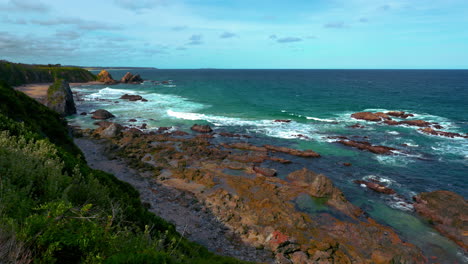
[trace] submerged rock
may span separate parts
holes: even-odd
[[[62,79],[58,79],[48,88],[47,92],[46,105],[51,109],[59,113],[60,115],[65,116],[76,114],[76,109],[72,93],[70,87],[68,83]]]
[[[455,193],[448,191],[436,191],[432,192],[421,193],[414,197],[413,198],[415,202],[413,206],[420,215],[430,221],[430,222],[440,233],[449,238],[466,250],[468,250],[468,233],[467,229],[468,223],[468,202],[461,196]]]
[[[104,82],[106,84],[116,84],[119,82],[115,80],[114,80],[109,72],[105,70],[101,70],[101,71],[97,76],[97,81],[102,82]]]
[[[209,133],[213,131],[211,127],[208,125],[202,125],[194,124],[191,128],[191,130],[202,133]]]
[[[115,116],[106,110],[102,109],[99,109],[92,113],[93,114],[92,118],[95,119],[107,119],[115,117]]]

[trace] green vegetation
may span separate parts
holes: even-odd
[[[31,65],[7,62],[8,61],[0,61],[0,80],[4,81],[11,86],[16,86],[31,83],[45,83],[52,82],[56,79],[60,78],[65,80],[68,82],[87,82],[96,80],[96,76],[95,76],[87,70],[75,67],[62,67],[59,65]]]
[[[211,253],[204,248],[181,237],[175,230],[174,226],[148,211],[141,203],[138,192],[130,185],[116,179],[113,175],[89,168],[83,158],[82,154],[69,137],[65,123],[59,115],[21,93],[15,91],[4,82],[0,82],[0,259],[5,263],[240,263],[235,259],[217,256]]]

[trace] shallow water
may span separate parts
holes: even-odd
[[[425,223],[415,217],[405,202],[417,193],[442,189],[456,192],[467,198],[468,192],[468,139],[439,137],[422,134],[416,127],[383,125],[351,119],[350,114],[361,111],[406,111],[416,115],[410,119],[419,119],[440,123],[446,132],[468,133],[468,71],[330,70],[143,70],[139,72],[144,79],[160,81],[173,80],[168,86],[147,81],[140,85],[86,86],[74,88],[83,100],[77,102],[79,112],[104,108],[116,115],[116,123],[140,125],[145,122],[151,130],[161,126],[173,126],[186,131],[195,123],[208,123],[218,130],[254,135],[248,142],[259,145],[266,144],[282,145],[302,149],[312,149],[321,154],[322,158],[312,160],[293,158],[294,163],[290,165],[272,164],[279,171],[279,177],[285,177],[288,172],[305,167],[329,176],[352,202],[365,208],[371,216],[393,227],[405,238],[421,247],[426,253],[440,256],[438,262],[449,263],[466,261],[454,244],[439,235]],[[344,136],[398,149],[395,155],[387,156],[378,155],[343,146],[331,140],[327,136]],[[376,194],[353,183],[357,179],[367,179],[371,177],[378,178],[403,196],[401,200]],[[118,99],[125,93],[138,94],[146,98],[149,102],[131,102]],[[70,121],[85,127],[92,127],[92,121],[89,116],[73,116]],[[115,79],[124,75],[125,71],[111,71]],[[348,127],[357,123],[365,125],[361,130]],[[274,119],[291,119],[290,123],[277,123]],[[353,166],[343,167],[342,162],[351,162]],[[133,124],[128,119],[138,119]]]

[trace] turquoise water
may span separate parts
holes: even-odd
[[[132,124],[127,121],[133,118],[138,120],[137,124],[147,123],[150,129],[162,126],[171,126],[188,131],[193,123],[210,123],[216,130],[250,134],[254,136],[249,142],[256,144],[270,143],[304,149],[310,148],[323,155],[320,159],[307,160],[298,158],[290,165],[273,164],[282,178],[291,170],[306,167],[329,176],[344,192],[351,201],[366,209],[370,215],[395,228],[406,238],[432,254],[441,251],[444,259],[465,261],[452,243],[439,236],[423,222],[415,218],[408,202],[416,193],[442,189],[456,192],[467,198],[468,192],[468,139],[454,139],[422,134],[415,127],[389,126],[355,120],[350,117],[352,113],[362,111],[405,111],[415,114],[414,118],[438,123],[444,127],[444,131],[468,133],[468,71],[406,70],[193,70],[143,70],[139,72],[144,79],[157,81],[172,80],[171,84],[160,85],[147,81],[141,85],[87,86],[74,89],[84,101],[78,101],[78,111],[89,111],[105,108],[117,116],[116,121],[125,124]],[[342,146],[327,137],[342,135],[361,140],[366,136],[365,140],[375,144],[393,147],[399,150],[395,155],[382,156]],[[377,178],[396,190],[403,197],[383,196],[355,185],[353,180]],[[140,94],[150,102],[128,102],[117,99],[125,93]],[[72,121],[83,126],[93,126],[89,116],[75,116]],[[438,246],[428,245],[428,236],[435,237]],[[111,71],[115,79],[124,75],[126,71]],[[357,123],[364,125],[364,129],[355,129],[347,127]],[[291,119],[291,123],[276,123],[274,119]],[[352,162],[352,167],[341,166],[342,162]],[[297,138],[298,133],[306,137]]]

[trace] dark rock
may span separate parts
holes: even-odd
[[[383,146],[377,146],[371,145],[369,142],[361,141],[345,140],[341,140],[336,142],[348,146],[357,148],[361,150],[365,150],[378,154],[393,154],[393,152],[391,152],[397,149],[389,147]]]
[[[120,99],[123,99],[131,101],[136,101],[141,100],[142,102],[144,98],[142,96],[138,95],[133,95],[125,94],[120,97]],[[147,101],[146,98],[145,100]]]
[[[107,71],[105,70],[101,70],[101,71],[97,76],[97,81],[102,82],[104,82],[106,84],[117,84],[118,82],[112,78],[111,74]]]
[[[147,125],[148,124],[144,123],[140,126],[140,129],[147,129]]]
[[[68,83],[62,79],[58,79],[48,88],[46,101],[46,105],[51,109],[59,113],[60,115],[65,116],[76,114],[76,109],[74,101],[72,92]]]
[[[95,119],[107,119],[115,117],[115,116],[106,110],[102,109],[99,109],[92,113],[93,114],[92,118]]]
[[[468,233],[466,228],[468,223],[468,202],[461,196],[455,193],[448,191],[436,191],[432,192],[421,193],[413,198],[415,202],[413,205],[415,209],[421,216],[430,221],[431,224],[442,234],[455,242],[465,250],[468,250]]]
[[[142,135],[145,133],[140,130],[136,128],[130,128],[126,130],[128,132],[132,134],[138,135]]]
[[[135,119],[129,119],[128,122],[137,122],[137,120]]]
[[[159,133],[163,133],[171,129],[171,127],[159,127],[157,131]]]
[[[194,124],[191,128],[191,130],[202,133],[209,133],[213,131],[211,127],[208,125],[202,125]]]
[[[263,175],[267,177],[272,177],[276,175],[276,170],[268,168],[262,167],[260,167],[254,166],[253,169],[256,173]]]
[[[278,119],[273,122],[275,122],[284,123],[288,123],[292,121],[290,120],[286,120]]]
[[[353,165],[350,163],[343,163],[344,166],[348,166],[348,167]]]
[[[368,181],[358,180],[353,181],[357,184],[362,184],[366,186],[368,188],[376,192],[382,193],[385,194],[394,194],[396,193],[394,190],[383,185],[381,183]]]
[[[80,112],[80,115],[84,115],[83,116],[88,114],[86,112],[82,112],[81,114]]]

